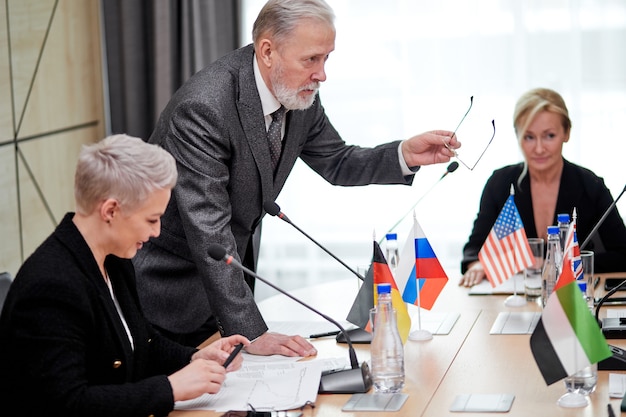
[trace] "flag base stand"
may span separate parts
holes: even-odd
[[[568,392],[560,397],[557,403],[560,406],[566,408],[579,408],[587,406],[589,403],[588,397],[582,394],[575,392]]]
[[[408,339],[410,340],[417,341],[425,341],[430,340],[434,337],[430,331],[424,329],[420,329],[409,333]]]
[[[506,298],[505,303],[504,301],[505,306],[512,307],[518,307],[523,306],[525,305],[527,301],[526,301],[525,297],[516,294],[510,296]]]

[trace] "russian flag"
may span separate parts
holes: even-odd
[[[396,272],[397,283],[402,290],[402,297],[405,302],[414,304],[424,308],[430,310],[449,279],[448,278],[437,258],[426,236],[414,217],[414,224],[404,245]]]

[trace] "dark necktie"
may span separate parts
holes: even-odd
[[[281,134],[282,123],[283,117],[285,113],[285,109],[281,104],[281,107],[277,110],[271,114],[272,118],[272,121],[267,132],[269,146],[273,167],[276,168],[280,157],[282,147]]]

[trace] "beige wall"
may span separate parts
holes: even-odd
[[[24,259],[50,234],[65,212],[73,210],[73,178],[76,159],[82,144],[96,141],[104,136],[103,103],[100,45],[99,2],[95,0],[7,0],[8,8],[3,2],[0,14],[0,271],[9,271],[13,277]]]

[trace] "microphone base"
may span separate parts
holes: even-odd
[[[360,328],[355,328],[346,331],[349,337],[352,344],[371,344],[372,334]],[[340,332],[336,337],[336,341],[339,343],[347,343],[343,333]]]
[[[626,370],[626,351],[616,346],[608,345],[613,353],[612,356],[599,362],[598,363],[598,370]]]
[[[626,339],[626,323],[623,323],[621,318],[603,318],[601,327],[603,334],[606,339]]]
[[[368,392],[372,385],[372,381],[370,371],[367,362],[363,362],[360,368],[342,370],[326,374],[322,374],[319,387],[318,393],[323,394],[345,394],[364,393]]]

